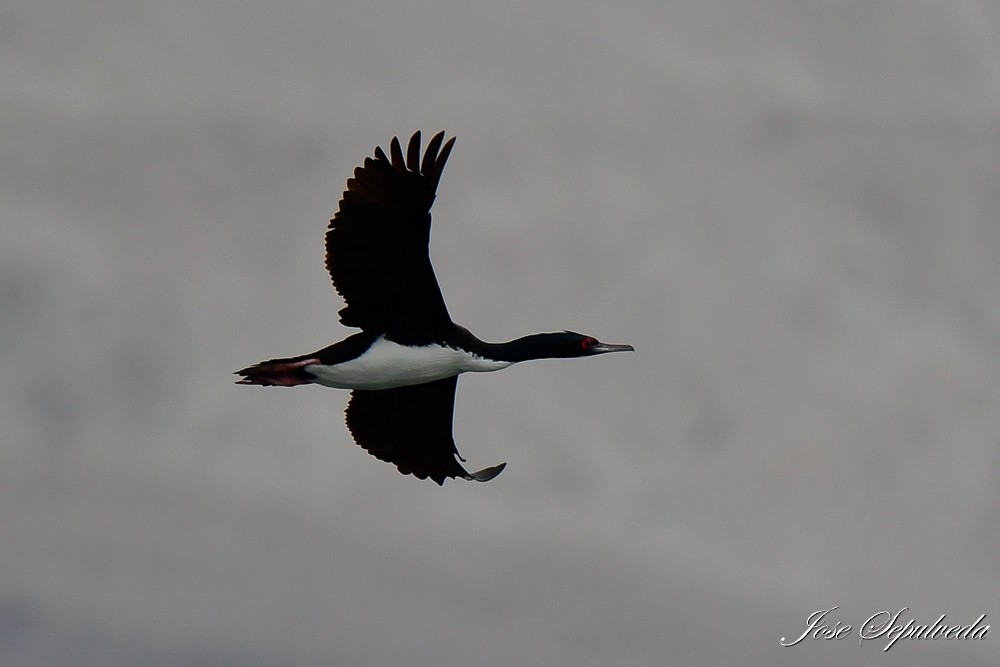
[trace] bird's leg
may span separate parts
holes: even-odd
[[[287,387],[313,383],[315,379],[311,374],[304,370],[306,366],[320,363],[319,359],[310,359],[295,361],[276,360],[263,362],[236,372],[244,377],[235,383],[247,385],[278,386]]]

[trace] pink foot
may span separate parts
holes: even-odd
[[[292,362],[280,361],[271,361],[263,362],[236,372],[244,377],[236,382],[238,384],[268,386],[283,386],[288,387],[309,384],[314,381],[313,376],[304,370],[305,366],[321,363],[318,359],[310,359]]]

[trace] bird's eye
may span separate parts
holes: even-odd
[[[586,337],[581,340],[580,345],[583,350],[588,350],[595,346],[598,342],[595,338],[591,337]]]

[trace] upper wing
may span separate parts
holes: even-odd
[[[346,412],[347,425],[357,443],[375,457],[394,464],[402,474],[412,474],[421,479],[430,478],[442,486],[446,478],[460,478],[479,481],[490,481],[504,469],[505,463],[470,474],[458,462],[459,456],[452,434],[452,422],[457,376],[427,383],[377,391],[353,390]]]
[[[430,210],[442,171],[455,141],[454,136],[442,146],[444,131],[437,134],[430,140],[421,162],[420,155],[420,131],[410,138],[405,159],[396,137],[390,143],[391,161],[379,146],[349,180],[326,236],[326,265],[335,287],[348,305],[339,312],[342,324],[384,334],[398,343],[416,345],[438,341],[451,321],[431,265],[428,251],[431,217]]]

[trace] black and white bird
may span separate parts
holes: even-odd
[[[430,210],[445,163],[453,147],[454,137],[443,143],[444,131],[431,138],[421,161],[419,130],[410,138],[405,157],[397,137],[391,140],[389,157],[379,146],[353,173],[326,234],[326,265],[335,288],[347,304],[339,313],[342,324],[362,330],[312,354],[268,360],[238,371],[238,384],[287,387],[310,384],[353,390],[346,412],[346,424],[356,442],[375,457],[394,464],[400,472],[443,484],[448,477],[486,482],[500,474],[506,462],[470,474],[463,466],[451,432],[458,374],[466,372],[490,372],[532,359],[583,357],[633,349],[631,345],[607,345],[590,336],[569,332],[532,334],[506,343],[486,343],[451,320],[429,258]]]

